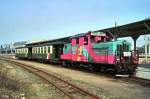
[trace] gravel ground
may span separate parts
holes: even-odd
[[[60,93],[55,87],[50,85],[46,82],[41,79],[33,74],[30,73],[22,68],[19,67],[15,65],[11,64],[8,62],[0,60],[1,68],[6,68],[8,69],[7,76],[7,77],[16,81],[17,81],[16,86],[19,84],[20,90],[13,92],[13,90],[10,90],[6,88],[0,88],[0,96],[5,97],[5,98],[3,99],[20,99],[22,98],[17,98],[15,97],[17,96],[21,96],[21,94],[25,94],[25,99],[62,99],[63,95],[64,94],[60,94]],[[6,98],[6,97],[11,96],[13,95],[15,98]]]
[[[93,93],[96,94],[104,99],[149,99],[150,95],[150,87],[141,86],[141,85],[134,83],[130,82],[130,83],[123,81],[107,77],[104,76],[99,74],[95,74],[89,73],[82,71],[74,70],[66,68],[61,68],[63,67],[48,64],[44,64],[35,62],[27,61],[16,60],[16,61],[31,65],[32,65],[39,68],[45,69],[45,71],[49,71],[49,72],[61,77],[87,90],[88,90]]]

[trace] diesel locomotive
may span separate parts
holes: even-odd
[[[108,35],[107,33],[99,32],[95,33],[90,32],[86,33],[83,33],[69,37],[69,38],[68,42],[55,42],[51,41],[50,43],[36,44],[29,44],[24,47],[20,47],[16,48],[16,57],[20,59],[25,59],[40,60],[52,62],[58,62],[62,64],[62,66],[81,66],[89,68],[96,70],[102,70],[102,71],[106,70],[110,70],[116,72],[114,73],[129,74],[133,74],[138,64],[138,52],[136,51],[131,50],[131,43],[125,40],[113,40],[112,36]]]

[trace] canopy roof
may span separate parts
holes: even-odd
[[[150,32],[150,19],[146,19],[141,21],[140,21],[127,24],[119,26],[109,28],[93,31],[94,32],[101,32],[110,33],[112,35],[119,37],[127,37],[137,35],[139,35],[137,36],[142,35],[149,34]]]
[[[150,19],[147,19],[140,21],[127,24],[119,26],[109,28],[93,31],[92,32],[93,35],[94,33],[97,34],[99,32],[103,32],[109,34],[115,38],[122,37],[127,37],[131,36],[132,38],[136,38],[136,39],[141,35],[150,34]],[[69,42],[70,40],[70,38],[74,38],[76,37],[85,35],[85,33],[80,33],[82,34],[78,34],[73,36],[61,38],[50,40],[37,42],[26,44],[27,47],[35,46],[39,45],[52,44],[64,44]],[[53,42],[58,42],[56,43]]]
[[[25,45],[28,47],[40,45],[47,45],[45,44],[50,45],[56,45],[57,43],[57,45],[61,44],[65,44],[69,42],[69,37],[63,37],[65,38],[60,38],[56,39],[48,40],[37,42],[29,43]]]

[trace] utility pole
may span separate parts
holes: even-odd
[[[147,63],[147,48],[148,42],[148,38],[145,34],[144,38],[145,42],[145,60]]]
[[[150,58],[150,34],[148,37],[148,55]]]

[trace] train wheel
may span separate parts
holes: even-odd
[[[67,65],[66,61],[62,61],[62,66],[64,67],[68,66]]]
[[[89,70],[92,71],[97,71],[98,69],[91,64],[89,64]]]

